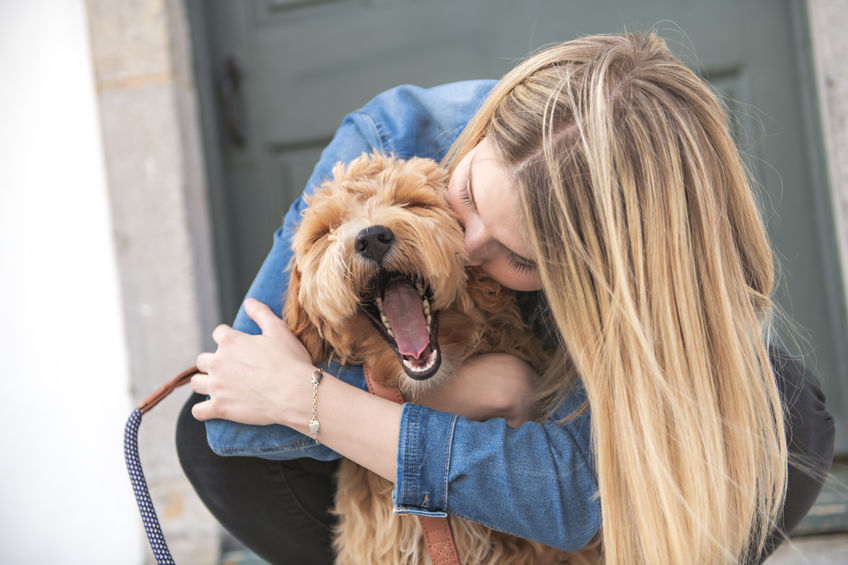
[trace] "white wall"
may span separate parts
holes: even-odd
[[[138,517],[123,462],[121,429],[131,409],[127,358],[91,65],[86,17],[82,0],[0,0],[0,297],[0,562],[13,564],[140,563],[144,555]]]

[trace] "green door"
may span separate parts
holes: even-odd
[[[291,201],[301,192],[315,162],[343,116],[384,89],[403,83],[429,86],[456,80],[500,77],[528,52],[550,43],[592,33],[658,30],[677,54],[724,93],[736,115],[736,136],[763,191],[767,221],[783,270],[778,299],[787,314],[805,330],[799,335],[806,362],[823,377],[831,411],[837,416],[839,451],[848,453],[848,362],[845,300],[840,276],[811,70],[805,2],[785,0],[572,0],[243,0],[188,0],[194,35],[215,230],[222,312],[229,321],[271,244],[271,236]]]

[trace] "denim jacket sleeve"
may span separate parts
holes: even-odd
[[[526,423],[518,428],[510,428],[503,419],[476,422],[413,404],[405,404],[403,408],[398,450],[398,470],[393,496],[395,512],[436,516],[451,514],[477,522],[492,528],[569,551],[583,548],[600,529],[600,504],[597,494],[597,483],[591,451],[590,413],[586,409],[575,418],[562,421],[585,401],[583,389],[577,386],[551,418],[543,423]]]

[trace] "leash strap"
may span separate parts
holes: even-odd
[[[432,565],[459,565],[460,563],[454,539],[449,524],[449,519],[446,517],[436,517],[419,515],[418,519],[423,531],[429,554],[431,559]]]
[[[175,563],[163,535],[150,495],[138,453],[138,430],[142,417],[142,412],[136,408],[132,413],[126,424],[124,436],[124,452],[128,471],[143,524],[150,546],[157,563],[161,565],[167,564],[171,565]]]
[[[127,468],[146,534],[154,556],[158,565],[176,565],[170,552],[163,534],[149,491],[140,460],[138,448],[138,431],[143,415],[171,393],[175,389],[189,382],[191,377],[198,372],[195,366],[184,371],[171,380],[162,385],[140,403],[130,416],[125,426],[124,439],[124,452]]]
[[[433,565],[461,565],[448,517],[438,517],[417,515],[418,519],[422,529],[430,558]],[[370,367],[363,366],[363,370],[369,391],[379,397],[403,404],[402,396],[397,388],[384,386],[372,378]]]

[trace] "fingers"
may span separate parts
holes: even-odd
[[[193,415],[197,420],[202,421],[214,418],[219,418],[223,417],[220,412],[221,408],[220,404],[216,401],[216,397],[220,391],[220,380],[218,380],[218,386],[216,386],[216,377],[208,373],[213,363],[214,354],[210,353],[201,353],[198,357],[196,363],[197,368],[202,372],[196,374],[191,378],[190,383],[192,390],[196,393],[207,397],[206,400],[195,404],[191,410]],[[217,393],[213,396],[213,392]]]
[[[198,373],[191,378],[190,385],[193,391],[198,394],[209,396],[209,374]],[[206,400],[195,404],[191,410],[192,414],[197,420],[202,421],[212,418],[212,398]]]
[[[199,373],[191,378],[190,385],[192,389],[195,393],[208,397],[205,401],[199,402],[194,405],[191,410],[193,416],[199,421],[203,421],[215,418],[225,418],[225,414],[222,411],[223,407],[218,398],[212,395],[214,386],[213,381],[213,377],[207,374]],[[216,391],[220,392],[220,387],[216,387]]]
[[[209,379],[209,375],[202,373],[198,373],[192,377],[190,383],[192,390],[196,393],[203,395],[208,395],[210,391]]]
[[[196,359],[195,365],[201,373],[209,373],[212,368],[212,361],[214,354],[209,352],[205,352],[198,355]]]
[[[230,337],[239,332],[238,332],[229,326],[225,324],[220,324],[214,329],[212,333],[212,337],[215,342],[220,345],[221,344]]]
[[[248,316],[255,322],[265,336],[279,337],[281,333],[285,333],[288,329],[284,322],[265,304],[257,300],[250,298],[246,298],[244,304],[244,309]],[[212,334],[213,340],[220,345],[226,341],[233,339],[237,335],[242,335],[242,333],[225,324],[221,324],[215,328]]]
[[[275,333],[284,325],[281,319],[265,304],[257,300],[251,298],[247,298],[244,303],[244,309],[247,314],[259,327],[263,334]]]
[[[191,411],[196,420],[203,421],[210,419],[214,417],[212,413],[212,399],[200,402],[193,405]]]

